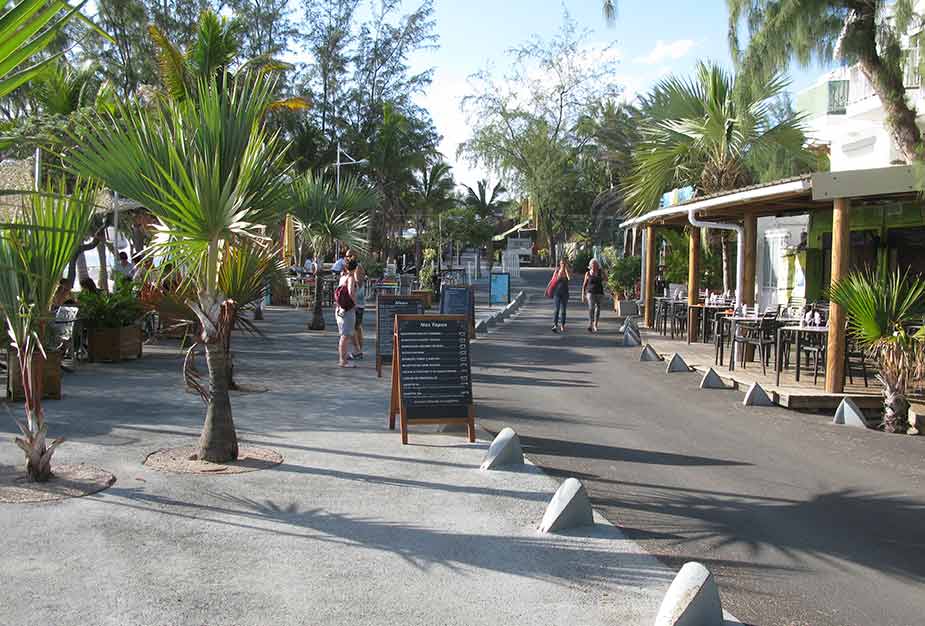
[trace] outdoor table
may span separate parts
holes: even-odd
[[[803,334],[817,334],[828,333],[828,326],[805,326],[793,324],[795,325],[785,325],[778,328],[776,338],[776,385],[780,385],[780,377],[783,366],[782,352],[781,349],[783,332],[788,332],[795,333],[796,368],[795,371],[795,381],[799,382],[800,376],[800,352]]]
[[[688,323],[690,327],[694,326],[693,316],[695,312],[699,313],[701,329],[700,336],[702,343],[708,343],[707,337],[708,333],[708,323],[711,318],[715,318],[716,312],[730,309],[730,305],[726,303],[708,303],[689,304]],[[691,343],[692,334],[689,333],[688,343]]]

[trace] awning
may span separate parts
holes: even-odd
[[[851,198],[858,204],[917,197],[920,186],[912,166],[893,166],[885,168],[834,172],[819,172],[732,190],[692,199],[672,206],[661,208],[623,222],[621,229],[648,224],[683,225],[687,223],[688,211],[693,210],[705,219],[740,219],[746,212],[759,216],[764,216],[806,213],[813,210],[830,210],[833,198]]]
[[[493,241],[502,241],[512,234],[523,229],[529,225],[530,219],[519,224],[504,232],[493,237]]]

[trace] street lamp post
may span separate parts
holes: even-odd
[[[340,170],[342,166],[361,165],[366,165],[369,163],[368,159],[363,159],[357,160],[344,151],[343,152],[339,139],[336,146],[336,161],[335,165],[336,175],[336,193],[339,198],[340,191]],[[337,255],[337,251],[339,247],[339,242],[335,242],[335,248],[334,255],[336,261]],[[342,154],[350,160],[345,162],[340,159]]]

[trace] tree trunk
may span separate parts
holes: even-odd
[[[325,322],[323,314],[322,301],[322,283],[320,266],[315,275],[315,291],[313,307],[313,315],[308,327],[309,330],[321,331],[325,330]]]
[[[908,414],[910,405],[905,395],[892,385],[885,383],[881,377],[881,382],[883,386],[882,392],[884,397],[884,430],[889,433],[905,433],[908,427]]]
[[[51,460],[54,449],[64,439],[59,439],[49,447],[46,443],[47,428],[44,422],[42,402],[45,356],[37,349],[33,354],[18,353],[18,357],[25,400],[26,424],[23,438],[17,438],[17,443],[26,455],[26,470],[29,480],[33,482],[47,482],[53,475],[51,468]]]
[[[887,125],[894,141],[908,162],[922,159],[921,148],[922,134],[916,123],[916,113],[909,105],[906,97],[902,65],[894,65],[885,63],[878,48],[877,37],[877,16],[874,8],[856,13],[849,20],[844,39],[853,43],[852,48],[857,55],[861,69],[880,99],[886,114]],[[900,50],[893,50],[897,58],[901,58]],[[871,3],[872,7],[880,3]]]
[[[80,252],[77,257],[76,263],[77,275],[78,283],[88,278],[89,278],[89,274],[85,254],[82,252]]]
[[[205,344],[206,357],[208,368],[210,393],[205,420],[199,442],[198,459],[216,463],[222,463],[236,460],[238,456],[238,445],[230,401],[228,385],[228,370],[225,345],[220,341],[210,341]]]
[[[102,291],[108,293],[109,289],[108,284],[108,269],[106,245],[105,240],[101,239],[97,246],[97,249],[100,263],[98,275],[98,282],[97,287]]]

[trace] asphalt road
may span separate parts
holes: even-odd
[[[758,626],[920,626],[925,623],[925,439],[831,426],[827,416],[797,413],[782,409],[742,407],[740,391],[700,391],[698,374],[665,374],[664,364],[638,362],[639,350],[618,347],[617,323],[611,312],[604,317],[600,335],[587,334],[585,311],[573,298],[568,335],[551,333],[551,305],[539,292],[550,272],[525,270],[525,281],[538,290],[532,302],[516,320],[476,343],[473,352],[475,392],[482,425],[493,432],[510,425],[518,432],[530,459],[555,475],[580,477],[599,511],[645,548],[675,568],[692,559],[706,564],[719,579],[724,606],[743,621]]]

